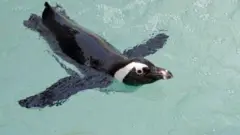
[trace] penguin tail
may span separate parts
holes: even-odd
[[[42,13],[42,17],[43,21],[49,19],[47,18],[51,18],[54,14],[54,11],[50,4],[47,2],[44,3],[45,8],[43,12]]]
[[[47,2],[45,2],[44,5],[46,7],[51,7],[49,3]]]

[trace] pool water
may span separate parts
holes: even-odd
[[[72,96],[67,102],[60,106],[41,109],[27,109],[19,106],[18,100],[40,92],[67,74],[51,56],[47,53],[48,45],[39,35],[25,28],[22,23],[33,13],[41,14],[45,0],[33,1],[2,0],[0,4],[1,16],[0,73],[0,135],[122,135],[240,135],[240,128],[240,94],[239,90],[240,70],[239,58],[240,54],[240,3],[236,0],[186,0],[182,1],[170,0],[121,0],[117,1],[105,0],[87,0],[73,1],[55,0],[49,1],[53,6],[56,2],[62,5],[71,18],[83,26],[101,35],[120,50],[134,46],[149,38],[156,30],[162,29],[169,37],[164,48],[146,58],[155,63],[172,71],[174,75],[173,79],[144,86],[133,93],[117,93],[107,94],[94,90],[88,90]]]

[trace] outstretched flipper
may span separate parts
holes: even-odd
[[[103,73],[101,73],[93,69],[90,69],[84,66],[81,67],[81,71],[84,73],[84,77],[81,77],[78,73],[71,69],[67,67],[54,55],[52,55],[57,62],[59,63],[62,68],[66,70],[66,72],[70,74],[71,76],[64,77],[53,84],[44,91],[35,95],[26,98],[19,101],[19,103],[22,107],[29,108],[43,108],[47,106],[51,107],[55,105],[56,106],[62,105],[70,96],[74,95],[81,91],[83,91],[89,89],[93,89],[100,88],[101,92],[109,93],[109,89],[107,87],[111,84],[113,79],[109,76]]]
[[[107,77],[107,76],[99,74],[91,74],[93,75],[84,76],[86,77],[82,78],[79,76],[69,76],[61,79],[49,87],[44,91],[35,95],[26,98],[21,100],[18,102],[22,107],[29,108],[45,108],[43,107],[49,106],[49,107],[62,105],[69,97],[81,91],[89,89],[100,88],[105,88],[111,84],[112,80],[112,79]]]
[[[144,43],[141,44],[133,47],[134,48],[124,50],[123,54],[128,57],[145,57],[152,54],[156,53],[161,47],[162,49],[165,44],[169,36],[163,33],[160,33],[149,39]]]

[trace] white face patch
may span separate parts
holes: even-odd
[[[123,80],[127,75],[133,68],[136,68],[136,72],[137,70],[141,70],[145,67],[149,67],[147,65],[142,63],[136,62],[132,62],[130,63],[117,71],[114,75],[115,78],[120,81],[123,82]]]

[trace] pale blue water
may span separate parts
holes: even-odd
[[[105,0],[76,0],[67,2],[63,0],[58,1],[66,10],[69,15],[80,24],[89,29],[104,36],[107,40],[122,50],[135,45],[148,38],[151,33],[158,29],[165,29],[169,37],[165,47],[155,54],[148,57],[148,59],[161,66],[171,70],[174,74],[174,80],[162,81],[144,87],[133,93],[116,93],[108,95],[97,91],[91,90],[74,95],[64,105],[40,110],[31,110],[19,107],[18,100],[37,93],[43,90],[67,74],[46,51],[48,47],[44,40],[35,33],[23,27],[22,21],[28,18],[31,13],[41,13],[44,1],[32,1],[2,0],[0,4],[1,16],[0,72],[0,135],[122,135],[240,135],[240,102],[239,81],[240,66],[239,62],[240,52],[240,22],[239,1],[235,0],[184,0],[180,1],[172,0],[121,0],[117,1]],[[50,1],[52,5],[57,1]]]

